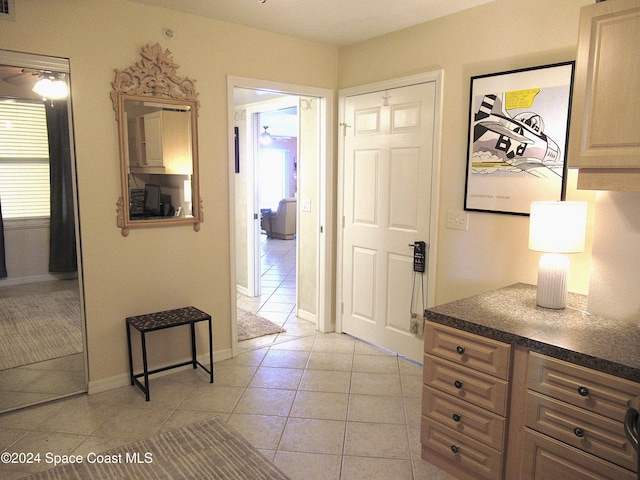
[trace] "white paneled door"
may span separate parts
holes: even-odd
[[[422,311],[422,278],[413,272],[413,243],[419,240],[429,244],[432,213],[432,182],[434,158],[434,133],[436,109],[436,86],[434,81],[420,84],[346,97],[344,101],[343,130],[343,176],[342,295],[341,303],[342,331],[422,363],[422,340],[410,331],[411,304],[414,279],[416,284],[413,311]],[[427,268],[424,279],[425,300],[430,280]]]

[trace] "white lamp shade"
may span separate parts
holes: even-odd
[[[529,240],[529,249],[542,252],[563,253],[575,253],[584,251],[585,242],[587,215],[587,202],[552,201],[531,202]]]

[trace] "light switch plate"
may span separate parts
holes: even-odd
[[[464,231],[468,231],[468,220],[469,216],[467,212],[447,211],[447,228],[460,230]]]
[[[310,212],[311,210],[311,199],[307,197],[304,197],[302,203],[302,211],[306,212]]]

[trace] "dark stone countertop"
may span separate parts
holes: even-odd
[[[536,306],[536,286],[521,283],[427,309],[427,319],[431,321],[514,345],[520,345],[536,352],[640,383],[640,321],[621,321],[589,314],[586,310],[587,296],[569,293],[567,299],[567,307],[562,310],[552,310]]]

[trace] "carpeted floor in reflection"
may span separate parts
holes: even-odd
[[[62,290],[0,299],[0,353],[0,370],[56,358],[82,352],[81,312],[78,291]]]

